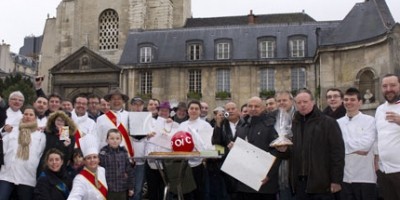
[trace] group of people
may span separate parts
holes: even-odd
[[[377,108],[375,118],[360,111],[363,99],[359,89],[349,88],[344,92],[333,87],[326,92],[328,107],[321,111],[316,106],[313,93],[306,89],[300,89],[294,97],[290,91],[280,91],[264,102],[260,97],[251,97],[242,107],[231,101],[213,110],[213,119],[208,118],[208,103],[199,101],[181,102],[174,107],[168,102],[151,99],[146,102],[139,97],[130,98],[117,89],[102,98],[91,95],[79,95],[72,101],[63,100],[58,94],[52,94],[46,97],[38,87],[36,100],[33,106],[24,106],[24,95],[17,90],[9,95],[6,107],[0,107],[1,146],[0,151],[0,200],[17,199],[141,199],[145,181],[149,200],[163,199],[165,185],[154,160],[142,159],[152,152],[172,151],[165,146],[150,142],[158,135],[172,135],[179,131],[189,132],[193,138],[195,151],[202,151],[210,148],[207,143],[224,147],[223,158],[210,160],[190,159],[183,190],[185,199],[229,199],[236,200],[259,199],[270,200],[313,199],[378,199],[378,191],[385,200],[400,199],[400,160],[396,153],[400,148],[400,79],[397,75],[389,74],[382,77],[381,88],[386,102]],[[257,191],[219,170],[238,137],[277,157],[266,177],[262,177],[262,187]],[[132,136],[129,132],[129,112],[149,111],[152,116],[150,131],[145,135]],[[211,141],[204,141],[200,134],[209,129],[212,133]],[[292,142],[278,145],[274,143],[282,134]],[[280,118],[287,115],[284,127]],[[177,198],[172,191],[167,198]]]

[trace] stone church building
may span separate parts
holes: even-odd
[[[344,90],[350,87],[358,87],[363,94],[369,91],[374,98],[362,108],[371,111],[382,101],[379,85],[380,77],[387,73],[400,74],[400,25],[395,22],[384,0],[368,0],[356,4],[343,20],[333,21],[317,21],[305,13],[291,13],[256,15],[251,12],[247,15],[209,18],[191,18],[191,0],[117,0],[113,1],[73,0],[63,0],[57,8],[57,17],[47,19],[44,33],[39,74],[47,74],[47,93],[56,92],[67,98],[72,98],[78,94],[92,92],[100,96],[105,95],[112,87],[121,87],[130,97],[138,96],[181,101],[199,98],[209,103],[211,108],[232,100],[242,105],[251,96],[264,96],[280,90],[294,91],[306,87],[314,91],[319,104],[324,107],[326,89],[334,87]]]

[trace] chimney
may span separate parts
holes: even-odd
[[[248,24],[255,24],[255,15],[254,15],[252,10],[250,10],[250,14],[248,16]]]

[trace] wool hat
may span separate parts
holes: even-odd
[[[176,112],[179,108],[180,109],[181,108],[187,110],[187,106],[185,102],[179,102],[177,106],[172,109]]]
[[[92,154],[98,154],[99,152],[99,146],[98,139],[92,134],[86,134],[84,137],[80,138],[79,143],[80,141],[80,147],[82,151],[83,155],[83,157],[85,157]]]
[[[160,104],[158,107],[158,109],[166,108],[170,110],[171,110],[171,107],[169,101],[165,101],[161,103]]]
[[[137,102],[142,102],[140,103],[144,104],[144,100],[142,98],[138,97],[135,97],[131,99],[130,104],[133,104]]]
[[[124,101],[125,102],[129,101],[129,97],[127,95],[123,94],[121,90],[119,89],[121,88],[116,88],[112,89],[109,93],[110,94],[105,95],[104,98],[106,101],[110,102],[111,99],[113,95],[120,95]]]

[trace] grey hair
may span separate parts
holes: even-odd
[[[9,95],[9,99],[8,100],[10,101],[12,97],[16,96],[21,97],[22,97],[23,101],[25,100],[23,93],[20,91],[15,91],[13,92]]]

